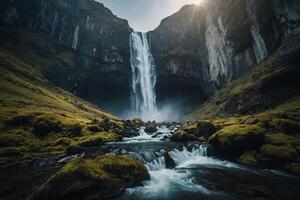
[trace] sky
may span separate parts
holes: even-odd
[[[140,31],[144,32],[149,31],[155,29],[159,25],[161,20],[170,15],[178,11],[183,5],[188,4],[198,4],[202,0],[96,0],[101,2],[108,8],[116,15],[121,18],[128,20],[130,26],[136,31]]]

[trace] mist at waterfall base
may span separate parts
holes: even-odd
[[[141,118],[144,121],[149,121],[164,122],[175,121],[179,121],[181,116],[182,116],[182,112],[176,105],[175,103],[173,104],[162,105],[162,107],[159,107],[152,110],[138,112],[130,109],[121,114],[121,116],[125,119]]]

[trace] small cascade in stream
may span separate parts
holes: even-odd
[[[132,71],[131,102],[136,112],[141,113],[148,113],[152,112],[156,110],[156,96],[155,92],[156,76],[154,60],[150,50],[146,33],[134,32],[130,35],[129,41],[130,51],[131,56],[130,59]]]
[[[171,151],[168,153],[170,157],[175,163],[176,166],[178,166],[184,163],[189,161],[194,160],[200,157],[207,157],[207,146],[203,145],[194,145],[194,146],[191,151],[188,151],[187,147],[184,146],[182,150],[175,149]],[[155,160],[146,164],[148,170],[153,171],[157,171],[166,169],[166,163],[165,156],[160,156]]]

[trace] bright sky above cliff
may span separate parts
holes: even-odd
[[[103,3],[107,7],[116,15],[121,18],[127,19],[130,25],[134,30],[138,31],[142,31],[144,32],[155,29],[159,25],[161,20],[166,17],[174,13],[180,9],[183,5],[188,4],[197,4],[204,0],[96,0]]]

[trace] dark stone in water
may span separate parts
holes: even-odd
[[[153,133],[157,132],[157,128],[153,125],[150,125],[145,127],[145,132],[150,134]]]
[[[167,151],[164,155],[166,167],[168,169],[172,169],[176,167],[176,165],[174,161],[170,156],[168,152]]]

